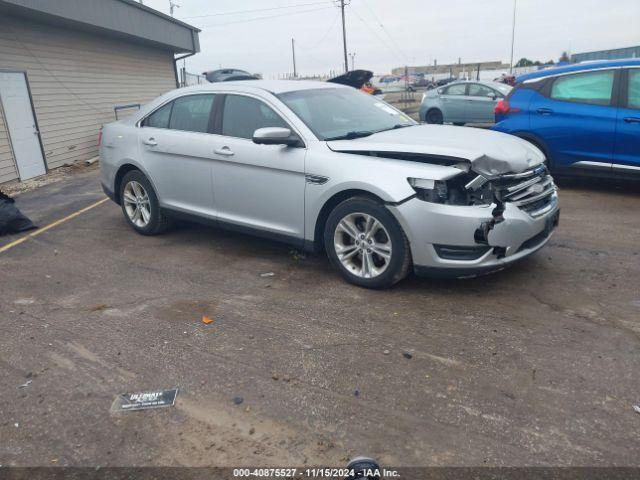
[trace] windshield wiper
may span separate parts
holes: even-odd
[[[346,134],[334,137],[327,138],[326,141],[345,140],[349,140],[366,137],[367,137],[377,132],[369,131],[351,131]]]

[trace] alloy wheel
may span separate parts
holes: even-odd
[[[144,228],[148,225],[151,218],[151,210],[149,196],[146,190],[139,182],[132,180],[126,184],[123,193],[123,200],[126,213],[131,222],[136,226],[140,228]]]
[[[392,246],[390,237],[386,229],[380,221],[371,215],[363,213],[351,213],[340,220],[334,232],[334,246],[337,257],[343,266],[354,275],[363,278],[374,278],[382,274],[389,266],[392,256]]]

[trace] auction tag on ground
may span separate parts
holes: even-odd
[[[173,406],[175,402],[178,393],[178,389],[170,389],[172,390],[157,391],[153,391],[138,393],[128,393],[120,395],[116,401],[116,409],[122,411],[134,411]]]

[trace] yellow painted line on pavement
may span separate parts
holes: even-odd
[[[0,254],[12,248],[17,246],[28,240],[37,236],[76,217],[106,202],[109,198],[105,198],[97,202],[79,210],[69,215],[33,232],[4,246],[0,247]]]

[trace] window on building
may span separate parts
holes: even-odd
[[[269,127],[275,127],[290,128],[288,124],[272,109],[263,102],[259,100],[246,96],[238,95],[227,95],[224,105],[222,123],[222,134],[228,136],[249,139],[253,138],[253,134],[257,129]]]
[[[614,71],[599,71],[562,76],[555,80],[552,87],[551,98],[555,99],[580,103],[600,105],[610,105],[612,96],[614,77]]]

